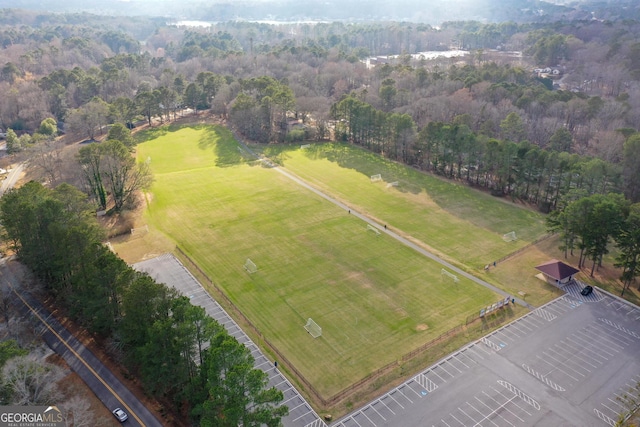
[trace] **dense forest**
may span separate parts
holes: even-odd
[[[265,143],[288,141],[336,139],[350,141],[408,164],[537,204],[545,211],[553,208],[566,190],[576,187],[592,192],[621,191],[636,202],[638,160],[629,138],[640,126],[640,23],[633,21],[602,22],[598,20],[544,24],[449,22],[440,28],[406,23],[349,25],[340,23],[322,24],[276,25],[230,22],[207,28],[178,28],[136,18],[137,34],[113,28],[115,22],[108,20],[95,28],[74,23],[79,18],[70,15],[68,24],[40,19],[42,26],[0,26],[0,63],[4,63],[0,75],[0,127],[17,132],[7,148],[13,153],[37,145],[33,135],[45,118],[53,117],[64,130],[76,131],[91,139],[109,123],[131,124],[137,120],[168,119],[190,107],[192,115],[206,108],[228,121],[248,138]],[[420,51],[447,51],[454,45],[468,54],[459,57],[427,59]],[[40,20],[30,12],[3,11],[27,22]],[[143,42],[137,41],[144,27],[148,33]]]
[[[0,218],[14,250],[49,285],[49,289],[89,330],[112,340],[130,367],[140,375],[150,393],[172,400],[197,421],[218,416],[229,405],[214,398],[221,395],[270,403],[282,399],[272,390],[263,390],[264,378],[252,370],[250,356],[234,344],[221,328],[169,289],[132,270],[99,243],[103,236],[92,219],[97,209],[116,213],[132,205],[131,193],[151,182],[143,165],[135,165],[129,153],[136,145],[128,130],[142,124],[154,125],[207,110],[246,138],[262,144],[336,140],[354,144],[416,168],[489,191],[492,195],[523,201],[550,214],[549,228],[560,234],[564,250],[581,250],[580,262],[592,260],[592,270],[600,263],[609,243],[615,239],[621,254],[617,261],[627,288],[640,273],[639,212],[640,176],[640,20],[596,19],[584,15],[551,22],[547,19],[500,23],[448,22],[438,26],[404,22],[376,23],[305,23],[272,25],[246,22],[225,22],[203,27],[181,27],[150,18],[112,18],[86,14],[50,14],[2,8],[0,18],[0,121],[11,162],[29,159],[33,168],[40,171],[44,185],[32,182],[6,195],[0,204]],[[71,160],[62,154],[64,145],[108,133],[107,142],[87,145]],[[280,414],[267,404],[261,413],[222,414],[247,426],[257,417],[277,418]],[[193,324],[206,328],[206,336],[220,345],[197,353],[202,331]],[[231,379],[249,380],[255,393],[244,393]],[[226,366],[227,351],[238,357],[241,366]],[[159,360],[175,361],[169,371]],[[612,6],[607,17],[622,13]],[[178,332],[182,334],[168,344],[167,338]]]
[[[112,352],[140,378],[150,394],[170,403],[181,416],[199,425],[224,426],[277,426],[288,411],[287,406],[275,406],[283,400],[282,392],[273,387],[267,388],[268,374],[254,367],[254,360],[248,348],[229,335],[225,328],[206,314],[202,307],[192,305],[189,299],[166,285],[158,283],[146,274],[135,271],[102,243],[103,231],[96,220],[94,207],[85,194],[65,183],[51,190],[32,181],[0,198],[0,218],[7,238],[21,261],[30,268],[64,309],[83,326],[93,333],[108,339]],[[7,387],[0,396],[0,404],[15,404],[11,390]]]

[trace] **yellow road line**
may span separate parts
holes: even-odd
[[[56,332],[25,299],[14,289],[9,281],[8,285],[11,289],[29,309],[32,313],[36,315],[45,326],[76,356],[94,375],[117,399],[135,419],[143,426],[146,426],[141,420],[123,400],[81,356]]]

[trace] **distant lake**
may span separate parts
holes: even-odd
[[[214,24],[211,22],[201,21],[197,21],[181,20],[183,21],[171,22],[167,22],[167,25],[175,26],[180,27],[190,27],[207,28],[212,26]]]
[[[286,21],[264,20],[244,20],[236,22],[246,22],[262,24],[275,25],[293,25],[312,24],[329,23],[332,21]],[[212,22],[192,20],[180,20],[182,21],[168,22],[167,21],[167,25],[175,26],[180,27],[188,27],[207,28],[217,23],[218,22]]]
[[[422,59],[429,60],[439,58],[449,58],[462,57],[467,55],[471,52],[463,50],[449,50],[445,51],[428,51],[415,53],[410,55],[413,59],[418,60]],[[390,55],[388,56],[382,56],[370,57],[363,61],[366,65],[368,69],[369,68],[379,64],[387,62],[388,60],[397,59],[401,55]]]

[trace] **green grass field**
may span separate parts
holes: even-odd
[[[463,278],[456,284],[440,276],[441,267],[385,235],[378,236],[368,230],[364,222],[307,190],[275,171],[246,160],[229,132],[220,126],[158,128],[145,136],[150,140],[137,146],[139,160],[149,159],[156,180],[148,197],[149,203],[145,216],[148,224],[162,231],[187,252],[255,325],[303,374],[323,396],[329,397],[370,373],[464,321],[466,317],[498,299],[492,292]],[[323,328],[323,336],[315,340],[302,328],[309,316]],[[356,180],[348,169],[334,168],[327,171],[327,180]],[[367,189],[372,198],[388,192],[383,185],[371,185],[366,175]],[[242,268],[247,257],[257,264],[259,271],[250,276]],[[455,230],[448,238],[454,240],[466,232]],[[471,228],[471,222],[459,222]],[[367,194],[357,194],[362,201]]]
[[[482,270],[483,266],[507,255],[544,235],[546,231],[543,215],[465,186],[431,176],[350,145],[337,143],[333,144],[314,144],[305,149],[294,146],[267,146],[263,152],[297,175],[332,194],[357,210],[365,213],[415,238],[451,259],[472,269]],[[503,242],[502,235],[515,230],[518,240],[511,242]],[[381,173],[383,181],[372,183],[369,176]],[[387,186],[393,182],[398,182],[398,186]]]

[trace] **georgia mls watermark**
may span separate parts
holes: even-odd
[[[0,427],[65,427],[64,419],[60,410],[55,406],[0,406]]]

